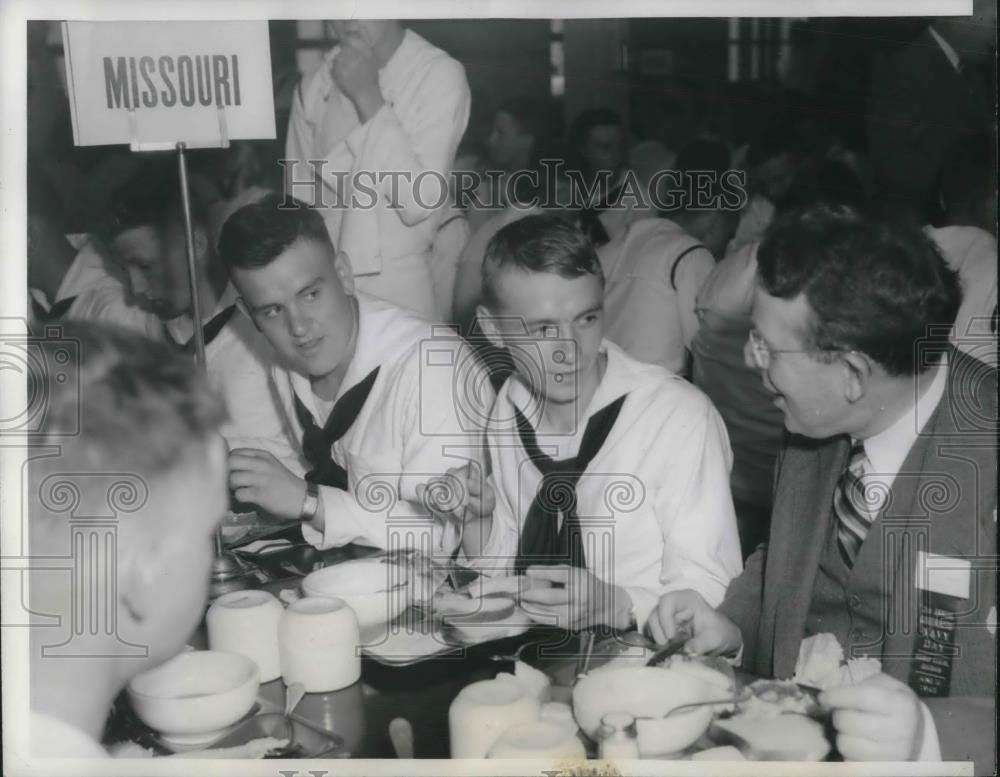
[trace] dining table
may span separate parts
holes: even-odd
[[[388,663],[362,650],[360,680],[347,688],[328,693],[306,693],[296,708],[293,716],[343,741],[327,758],[393,758],[395,754],[388,726],[394,718],[406,718],[412,727],[415,758],[449,758],[448,710],[453,700],[466,684],[493,677],[500,671],[514,671],[511,658],[519,646],[528,643],[569,644],[577,637],[559,629],[541,626],[518,636],[480,644],[443,647],[441,653],[405,664]],[[355,545],[319,550],[300,542],[267,554],[238,553],[255,566],[252,586],[279,595],[297,591],[306,573],[331,565],[380,553],[378,549]],[[104,734],[105,747],[130,740],[149,747],[159,754],[167,754],[154,735],[135,715],[124,690],[114,703]],[[281,678],[260,684],[257,702],[262,711],[282,711],[286,687]],[[209,648],[204,617],[187,644],[196,650]],[[563,657],[550,660],[551,666],[576,660],[570,650]]]
[[[500,672],[514,672],[518,659],[545,673],[552,683],[552,700],[571,703],[572,687],[579,673],[613,658],[621,650],[629,650],[629,639],[642,636],[603,628],[587,631],[571,632],[548,626],[535,626],[516,636],[473,644],[442,644],[439,650],[407,660],[389,660],[368,648],[362,631],[361,676],[357,682],[338,691],[304,694],[292,717],[333,743],[319,758],[387,759],[397,757],[389,731],[392,720],[403,718],[412,726],[413,758],[442,759],[450,757],[448,711],[455,697],[470,683],[495,677]],[[292,543],[258,553],[236,551],[253,573],[245,577],[250,587],[266,590],[287,601],[299,595],[302,578],[314,570],[386,552],[374,548],[355,545],[319,550],[301,541],[301,534]],[[123,742],[134,742],[163,756],[170,752],[132,710],[125,690],[116,699],[106,725],[103,742],[108,748]],[[286,686],[280,678],[260,684],[255,712],[283,712]],[[187,644],[196,650],[209,648],[204,617]],[[420,607],[410,608],[393,621],[398,629],[421,618]],[[730,670],[739,688],[758,678],[739,669]],[[596,743],[587,741],[588,756],[596,757]],[[707,738],[692,749],[715,746]]]

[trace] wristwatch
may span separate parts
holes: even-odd
[[[300,519],[304,522],[310,522],[316,515],[319,508],[319,494],[318,485],[314,482],[306,480],[306,491],[300,514]]]

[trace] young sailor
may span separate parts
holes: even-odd
[[[532,215],[502,228],[491,242],[486,255],[480,316],[493,343],[510,351],[517,369],[499,391],[488,428],[495,510],[470,510],[463,548],[477,565],[495,572],[523,572],[532,579],[531,590],[522,592],[521,603],[535,618],[573,628],[602,623],[624,629],[634,622],[641,628],[662,592],[693,588],[712,601],[721,601],[729,581],[741,571],[741,558],[728,482],[731,456],[722,420],[702,392],[658,366],[638,362],[604,337],[602,272],[594,249],[579,229],[556,215]]]
[[[269,374],[276,355],[249,318],[236,308],[236,291],[228,282],[226,271],[216,251],[216,236],[225,211],[211,209],[192,189],[195,261],[199,274],[200,309],[203,325],[207,370],[211,384],[221,393],[230,416],[222,431],[230,447],[264,448],[288,463],[294,462],[292,442],[276,401]],[[159,320],[163,338],[194,358],[194,323],[180,191],[175,171],[164,170],[137,177],[113,194],[106,224],[99,234],[111,257],[127,275],[129,290],[140,307]]]
[[[238,210],[223,227],[219,249],[246,309],[285,362],[275,373],[280,400],[311,469],[303,479],[262,451],[243,449],[230,452],[231,485],[238,500],[257,504],[277,516],[302,518],[305,539],[322,548],[355,542],[386,548],[401,546],[450,551],[455,541],[452,527],[437,525],[417,498],[416,486],[452,468],[481,460],[483,424],[493,398],[487,377],[469,348],[457,337],[414,314],[356,291],[347,256],[335,250],[320,214],[300,202],[286,208],[279,197],[269,197]]]

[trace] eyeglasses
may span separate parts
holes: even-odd
[[[806,353],[811,349],[771,349],[756,329],[751,329],[749,333],[747,344],[749,353],[756,368],[766,370],[769,366],[772,354],[783,353]]]

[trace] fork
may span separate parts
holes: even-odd
[[[463,506],[462,514],[462,518],[458,528],[458,536],[455,554],[451,560],[450,566],[447,579],[454,591],[460,589],[459,581],[456,575],[458,568],[455,557],[461,552],[465,526],[467,519],[467,506]]]

